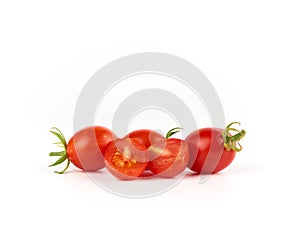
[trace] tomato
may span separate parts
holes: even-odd
[[[184,140],[177,139],[173,138],[169,139],[172,135],[180,131],[181,128],[177,127],[172,129],[167,133],[166,138],[161,139],[154,143],[148,148],[149,154],[149,162],[147,167],[151,172],[162,177],[172,177],[176,176],[182,172],[186,168],[189,157],[188,147]]]
[[[152,171],[153,173],[162,177],[166,177],[168,178],[176,176],[182,172],[186,167],[188,163],[189,157],[189,153],[188,146],[184,140],[172,138],[168,139],[162,140],[156,143],[149,147],[149,158],[150,160],[148,165],[148,169]]]
[[[146,148],[150,147],[152,144],[164,139],[166,139],[161,134],[155,131],[147,129],[140,129],[142,130],[137,130],[130,133],[126,136],[124,137],[126,138],[128,137],[136,140],[146,146]]]
[[[145,170],[148,163],[149,158],[148,154],[147,149],[143,144],[138,141],[134,139],[128,138],[122,138],[124,139],[119,139],[110,143],[107,148],[104,155],[105,159],[105,163],[108,170],[111,174],[120,179],[124,180],[133,179],[139,177]]]
[[[147,129],[139,129],[141,130],[136,130],[130,133],[123,138],[130,138],[134,139],[138,141],[144,145],[148,148],[153,144],[165,139],[165,137],[159,133],[155,131]],[[146,170],[149,170],[148,166],[147,168],[146,166]]]
[[[67,160],[67,165],[64,170],[56,173],[64,173],[68,168],[71,161],[76,167],[77,167],[85,171],[95,171],[101,169],[105,167],[104,156],[103,156],[106,148],[108,144],[116,138],[112,131],[104,127],[98,126],[91,126],[83,129],[75,133],[67,144],[65,138],[59,129],[54,128],[55,131],[51,131],[54,135],[58,137],[60,141],[58,144],[63,146],[64,150],[60,152],[54,152],[50,153],[50,156],[58,156],[60,157],[55,163],[49,166],[55,166]]]
[[[241,151],[242,148],[238,141],[245,136],[245,130],[239,131],[236,129],[230,127],[237,122],[233,122],[224,129],[216,128],[205,128],[197,130],[188,135],[185,141],[187,142],[190,154],[190,160],[188,166],[189,169],[197,173],[207,174],[211,174],[216,173],[224,169],[231,164],[234,159],[237,152]],[[228,131],[234,131],[237,133],[235,135],[231,135]]]

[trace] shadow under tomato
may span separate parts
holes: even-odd
[[[77,170],[69,170],[63,173],[66,174],[84,174],[88,173],[97,174],[102,174],[104,173],[104,169],[100,169],[102,170],[93,171],[89,171]]]
[[[184,176],[189,177],[196,177],[200,175],[199,173],[191,172],[189,173],[188,173]]]
[[[143,178],[151,177],[155,176],[151,171],[147,170],[148,171],[144,171],[141,175],[140,177]]]

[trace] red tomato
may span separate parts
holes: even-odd
[[[147,129],[142,129],[131,132],[123,138],[130,138],[134,139],[138,141],[144,145],[148,148],[153,144],[165,139],[165,137],[159,133],[155,131]],[[146,170],[149,170],[148,166],[147,165]]]
[[[166,177],[168,178],[176,176],[182,172],[186,167],[188,163],[189,157],[189,152],[188,147],[185,141],[178,139],[173,138],[162,140],[156,143],[149,147],[149,156],[150,160],[148,165],[148,169],[152,171],[153,173],[162,177]]]
[[[109,142],[115,139],[115,136],[112,131],[104,127],[98,126],[92,126],[83,129],[75,133],[67,144],[63,135],[59,129],[53,128],[57,131],[50,131],[59,138],[60,142],[56,144],[63,145],[64,150],[60,152],[54,152],[50,153],[50,156],[61,156],[55,163],[49,166],[54,166],[59,164],[67,160],[67,165],[63,171],[56,173],[64,173],[68,169],[70,161],[77,167],[85,171],[95,171],[101,169],[105,167],[104,156],[105,149]]]
[[[123,138],[110,143],[107,148],[105,152],[105,158],[106,162],[105,163],[108,170],[111,174],[120,179],[128,180],[129,179],[133,179],[138,177],[142,174],[146,167],[148,163],[149,158],[148,154],[147,149],[144,145],[137,141],[133,139],[127,138]]]
[[[136,140],[143,144],[147,148],[151,146],[152,144],[164,139],[166,139],[161,134],[155,131],[147,129],[140,129],[142,130],[137,130],[132,132],[125,136],[126,139],[128,137]]]
[[[228,166],[233,160],[236,154],[236,152],[241,151],[242,148],[238,142],[242,138],[243,138],[246,132],[243,130],[239,131],[230,127],[233,124],[237,122],[234,122],[227,126],[225,130],[217,128],[205,128],[192,132],[185,140],[188,144],[190,155],[190,160],[188,166],[189,169],[195,172],[205,174],[211,174],[216,173],[222,170]],[[234,131],[238,132],[234,135],[231,135],[228,131]],[[239,147],[236,146],[237,143]]]

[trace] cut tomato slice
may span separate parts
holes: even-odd
[[[149,158],[148,157],[148,152],[146,147],[142,144],[136,140],[128,138],[120,139],[110,143],[106,149],[105,154],[106,166],[109,172],[116,177],[120,179],[133,179],[139,177],[144,171],[147,166]]]

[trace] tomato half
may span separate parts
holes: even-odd
[[[216,173],[228,167],[235,158],[236,152],[241,151],[241,147],[238,142],[242,138],[243,138],[246,132],[243,130],[239,131],[230,127],[236,122],[234,122],[227,126],[225,130],[218,128],[205,128],[197,130],[188,135],[185,140],[188,144],[190,155],[190,160],[188,166],[189,169],[197,173],[207,174],[211,174]],[[232,130],[238,133],[232,135],[228,132]],[[239,147],[236,146],[238,143]]]
[[[141,130],[136,130],[132,132],[131,132],[123,138],[129,138],[134,139],[141,143],[148,148],[153,144],[165,139],[165,137],[159,133],[155,131],[147,129],[139,129]],[[147,165],[146,170],[149,170],[148,166]]]
[[[108,170],[111,174],[120,179],[124,179],[124,180],[137,178],[143,173],[148,163],[149,157],[147,149],[143,144],[136,140],[128,138],[122,138],[124,139],[119,139],[110,143],[107,148],[105,152],[105,158],[106,162],[105,163]]]
[[[168,178],[176,176],[182,172],[186,167],[188,163],[189,157],[189,153],[188,146],[185,141],[179,139],[172,138],[166,139],[158,142],[149,147],[149,158],[150,160],[148,165],[148,169],[152,171],[153,173],[162,177],[166,177]]]

